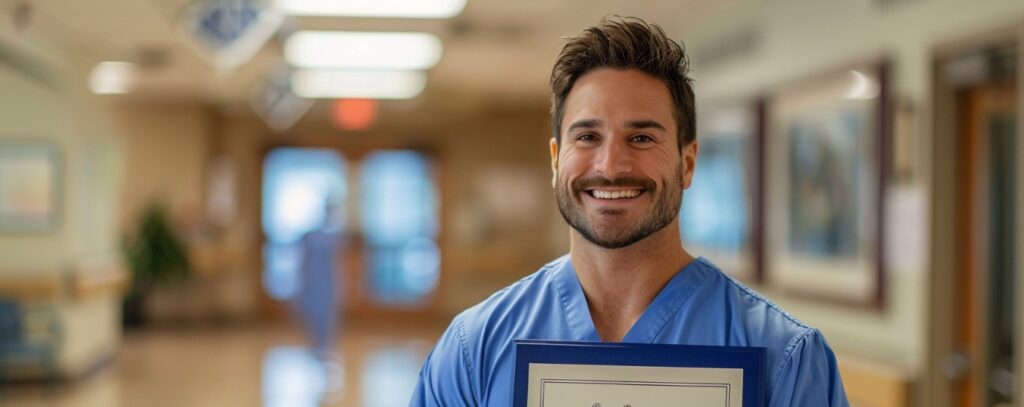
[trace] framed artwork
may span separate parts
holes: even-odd
[[[56,227],[59,216],[59,191],[60,161],[57,147],[48,143],[28,142],[0,141],[0,232],[46,232]]]
[[[866,64],[824,74],[795,84],[780,91],[775,97],[769,118],[770,128],[766,144],[769,148],[768,191],[767,277],[774,286],[786,292],[835,302],[881,308],[883,296],[883,199],[885,179],[885,153],[887,134],[886,67],[882,64]]]
[[[727,273],[748,283],[760,283],[762,279],[760,263],[761,243],[761,195],[762,135],[760,123],[763,103],[757,103],[710,107],[701,112],[697,137],[699,148],[696,167],[691,185],[684,193],[679,218],[681,236],[687,249],[696,255],[707,257]]]

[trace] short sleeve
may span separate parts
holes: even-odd
[[[457,316],[441,337],[433,350],[428,356],[420,372],[418,381],[409,407],[424,407],[443,406],[447,407],[478,406],[477,398],[473,390],[472,381],[474,367],[469,355],[465,342],[465,329],[461,318]]]
[[[779,367],[774,374],[775,378],[770,397],[769,406],[817,406],[848,407],[849,403],[845,393],[834,354],[818,330],[809,330],[804,334],[796,337],[787,349]]]

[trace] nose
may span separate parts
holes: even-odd
[[[595,165],[595,171],[600,174],[610,179],[614,179],[621,175],[630,173],[632,169],[633,158],[628,148],[620,143],[614,141],[610,141],[603,144],[600,148],[597,155]]]

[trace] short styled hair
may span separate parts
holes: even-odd
[[[585,29],[580,35],[570,38],[560,53],[552,70],[550,83],[552,91],[552,117],[553,133],[559,147],[561,143],[560,130],[564,115],[564,103],[577,80],[586,73],[598,68],[637,69],[660,79],[667,85],[675,106],[673,110],[677,125],[677,138],[680,149],[696,139],[696,118],[693,82],[689,75],[689,62],[683,45],[670,39],[658,25],[648,23],[638,18],[616,16],[603,19],[598,25]]]

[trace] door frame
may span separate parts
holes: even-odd
[[[1015,267],[1016,271],[1015,304],[1017,320],[1015,336],[1017,340],[1015,351],[1016,355],[1015,368],[1018,377],[1015,387],[1014,403],[1019,405],[1024,403],[1024,327],[1024,298],[1019,294],[1024,293],[1024,214],[1019,211],[1016,215],[1017,221],[1015,236],[1019,247],[1016,251]],[[1024,24],[1016,28],[1017,64],[1017,120],[1018,138],[1016,142],[1017,195],[1016,200],[1018,208],[1024,203],[1024,139],[1022,135],[1024,127]]]
[[[927,124],[931,126],[929,187],[930,193],[930,222],[932,229],[929,250],[930,269],[932,278],[928,279],[926,354],[926,369],[917,393],[919,405],[942,407],[953,406],[955,380],[950,377],[957,364],[954,358],[957,323],[951,316],[958,315],[954,299],[957,293],[957,194],[960,190],[960,182],[949,182],[957,179],[960,172],[957,150],[959,145],[958,139],[956,91],[943,72],[946,62],[960,55],[1011,43],[1017,50],[1017,122],[1024,125],[1024,22],[1014,25],[937,45],[931,51],[932,101],[931,118]],[[1019,295],[1015,298],[1018,322],[1015,369],[1017,376],[1015,403],[1024,402],[1024,345],[1020,329],[1024,326],[1024,299]],[[1017,202],[1024,202],[1024,141],[1019,138],[1017,145]],[[1018,238],[1020,247],[1017,251],[1015,268],[1017,292],[1024,293],[1024,238]],[[984,314],[985,306],[983,295],[974,295],[974,309]],[[1024,237],[1024,216],[1017,215],[1016,236]],[[976,393],[972,399],[981,401]]]
[[[438,207],[438,223],[442,231],[434,240],[441,251],[441,268],[439,272],[437,285],[427,298],[425,306],[412,308],[377,306],[359,290],[363,283],[365,241],[359,232],[350,235],[344,251],[338,254],[339,267],[344,268],[344,294],[342,298],[344,306],[340,316],[348,323],[371,323],[382,320],[397,321],[404,323],[421,323],[425,321],[434,321],[441,313],[441,294],[446,285],[444,228],[446,224],[445,211]],[[264,178],[263,165],[268,154],[278,148],[290,147],[327,149],[336,151],[344,157],[347,164],[360,163],[373,152],[389,150],[413,150],[426,153],[432,161],[433,172],[439,201],[445,203],[444,160],[441,150],[434,145],[390,139],[382,140],[362,134],[359,139],[339,137],[339,131],[321,131],[314,135],[304,134],[287,137],[267,137],[267,141],[261,146],[259,184],[261,198]],[[263,261],[261,255],[259,285],[261,316],[273,320],[291,318],[287,303],[269,297],[262,286]],[[259,230],[260,251],[267,240],[263,231],[261,214]],[[262,199],[258,206],[259,214],[263,212]],[[350,168],[349,179],[358,171]],[[354,218],[348,221],[359,223]],[[351,216],[352,209],[346,209]]]

